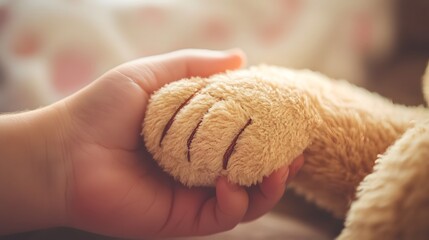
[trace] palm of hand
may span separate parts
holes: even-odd
[[[72,146],[76,150],[70,150],[76,155],[70,156],[72,163],[72,192],[71,206],[77,214],[71,217],[72,225],[76,223],[77,227],[92,226],[93,230],[103,232],[109,228],[115,236],[118,231],[136,232],[142,231],[141,227],[148,228],[145,232],[158,230],[166,220],[166,208],[156,208],[152,204],[166,198],[165,203],[168,207],[171,191],[161,184],[168,185],[168,180],[154,173],[160,171],[151,165],[147,155],[145,156],[140,140],[139,132],[142,110],[147,96],[143,96],[143,91],[131,81],[124,78],[115,79],[115,74],[110,78],[104,78],[81,93],[83,101],[75,101],[69,108],[73,118],[72,131],[76,140]],[[151,208],[157,209],[159,219],[150,218],[148,222],[141,222],[141,216],[147,215]]]

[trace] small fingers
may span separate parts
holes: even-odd
[[[235,184],[231,184],[226,177],[221,177],[217,180],[216,187],[216,194],[186,188],[182,187],[175,193],[175,208],[170,214],[168,223],[163,229],[166,236],[185,236],[206,235],[226,231],[231,229],[241,222],[253,220],[270,211],[277,203],[284,193],[287,180],[298,171],[303,162],[303,157],[299,155],[290,166],[284,166],[265,178],[261,184],[248,190]]]
[[[245,216],[244,221],[251,221],[261,216],[271,210],[278,202],[284,194],[286,187],[287,183],[295,176],[303,164],[304,160],[303,155],[300,155],[294,160],[290,166],[284,166],[274,172],[269,176],[264,179],[262,183],[254,187],[249,191],[250,199],[249,209]]]
[[[212,198],[207,201],[200,212],[198,230],[199,234],[208,234],[220,232],[232,229],[234,227],[241,222],[247,210],[249,202],[248,195],[244,188],[230,183],[223,177],[218,179],[216,187],[216,198]]]
[[[286,182],[287,185],[296,175],[302,167],[304,163],[304,157],[302,153],[301,155],[296,158],[289,167],[289,176]]]
[[[249,192],[250,202],[250,206],[248,211],[245,216],[244,221],[250,221],[255,219],[261,216],[272,209],[280,199],[283,195],[285,190],[286,185],[286,181],[289,175],[289,170],[288,166],[284,166],[274,172],[269,176],[264,179],[262,183],[256,186],[252,187]]]

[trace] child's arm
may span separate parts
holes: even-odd
[[[288,166],[284,166],[263,181],[260,185],[246,189],[227,182],[225,178],[218,178],[215,189],[185,187],[168,176],[157,166],[143,147],[140,132],[146,106],[151,93],[169,82],[191,76],[207,76],[230,69],[238,68],[244,62],[240,52],[190,51],[177,52],[138,60],[120,66],[110,71],[81,91],[59,102],[41,109],[25,113],[0,116],[0,234],[58,226],[67,226],[112,236],[139,238],[151,236],[181,236],[202,235],[224,231],[232,228],[240,222],[252,220],[269,211],[283,195],[287,178],[294,175],[296,166],[289,171]],[[301,156],[295,165],[300,166],[303,160]]]
[[[57,139],[60,136],[55,136],[57,127],[57,119],[51,107],[30,112],[0,116],[0,230],[0,234],[57,226],[65,224],[65,209],[66,188],[64,163],[60,155]]]

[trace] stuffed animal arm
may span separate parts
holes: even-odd
[[[390,101],[344,81],[332,80],[320,74],[305,70],[300,71],[268,66],[261,66],[243,70],[232,71],[207,78],[193,78],[181,80],[167,85],[152,95],[144,120],[142,133],[148,150],[163,169],[186,186],[212,186],[218,176],[226,176],[231,182],[246,186],[261,182],[263,178],[282,166],[289,164],[299,154],[304,153],[306,161],[300,172],[291,184],[297,192],[339,217],[345,216],[355,196],[357,186],[373,169],[376,159],[406,131],[429,116],[428,111],[422,107],[407,107],[394,104]]]

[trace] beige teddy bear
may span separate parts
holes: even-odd
[[[226,176],[231,182],[246,186],[255,184],[280,167],[291,162],[299,154],[304,153],[306,161],[300,172],[290,185],[293,189],[318,205],[332,212],[335,216],[346,219],[345,227],[338,239],[428,239],[429,232],[429,110],[423,107],[408,107],[394,104],[390,101],[344,81],[332,80],[320,74],[309,71],[299,71],[267,66],[262,66],[216,75],[209,78],[194,78],[182,80],[169,84],[152,95],[143,125],[143,136],[148,150],[163,169],[187,186],[212,186],[218,176]],[[426,97],[429,98],[429,88],[425,88]]]

